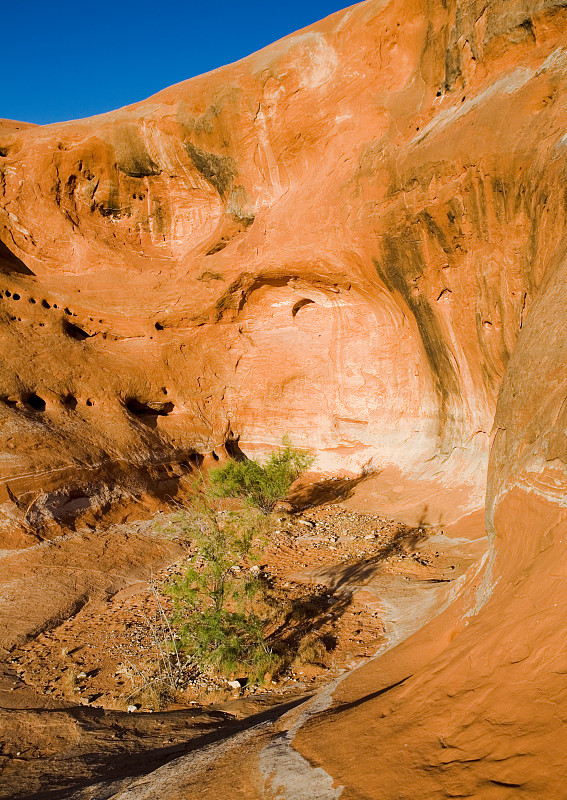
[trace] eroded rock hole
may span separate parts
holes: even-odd
[[[5,296],[9,298],[12,294],[11,291],[7,290],[5,290]]]
[[[63,323],[63,329],[66,335],[75,340],[79,341],[83,341],[88,338],[89,338],[90,334],[89,334],[78,326],[72,323],[65,320]]]
[[[46,407],[46,403],[45,400],[35,393],[31,393],[24,399],[27,405],[34,410],[41,412],[45,411]]]
[[[12,299],[14,300],[18,300],[20,299],[20,295],[16,293],[14,293]]]
[[[158,330],[160,331],[164,329],[164,326],[158,322],[156,322],[154,326],[156,330]]]
[[[51,306],[44,298],[41,303],[42,307],[46,309],[50,309],[51,307]]]
[[[204,460],[204,456],[197,452],[195,452],[190,454],[188,458],[188,462],[184,462],[180,465],[188,469],[192,466],[200,468]]]
[[[314,301],[308,298],[304,298],[294,303],[292,310],[292,317],[295,318],[298,312],[302,309],[309,305],[314,304]]]
[[[128,398],[125,404],[128,411],[137,417],[147,417],[166,416],[174,410],[174,404],[170,402],[162,403],[157,403],[153,407],[135,398]]]
[[[71,410],[75,410],[78,404],[78,402],[75,396],[69,393],[64,398],[63,402],[65,407]]]
[[[86,400],[86,404],[87,406],[92,407],[94,405],[94,401],[90,398]]]

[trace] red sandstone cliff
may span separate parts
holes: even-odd
[[[287,431],[320,452],[320,467],[395,466],[408,474],[471,486],[473,508],[484,491],[483,468],[498,390],[508,357],[564,223],[563,193],[551,190],[557,175],[550,126],[561,128],[562,108],[553,98],[563,64],[555,51],[562,24],[550,13],[542,15],[537,36],[510,8],[497,27],[490,11],[476,14],[416,4],[402,9],[395,4],[356,7],[229,67],[165,90],[147,101],[94,119],[18,131],[2,138],[2,227],[7,366],[2,378],[6,437],[18,430],[3,471],[4,483],[27,509],[35,491],[113,481],[117,487],[144,482],[135,469],[211,451],[238,436],[244,445],[271,445]],[[26,402],[33,393],[45,401],[45,411]]]
[[[296,442],[316,448],[322,468],[392,470],[406,480],[451,490],[434,504],[436,515],[456,518],[482,505],[490,432],[494,430],[488,478],[487,522],[493,550],[448,609],[414,637],[340,683],[329,709],[297,723],[293,749],[326,774],[319,796],[349,798],[566,798],[564,744],[566,701],[564,632],[567,338],[565,326],[567,11],[560,2],[448,2],[444,0],[367,0],[231,66],[167,89],[146,101],[90,120],[26,129],[3,128],[0,140],[0,322],[2,333],[0,480],[4,546],[72,519],[86,505],[103,509],[130,496],[174,490],[194,462],[238,438],[244,451],[271,445],[289,431]],[[233,750],[218,769],[242,796],[295,797],[270,760],[261,779],[265,739],[234,745],[241,758],[254,753],[235,777]],[[173,776],[179,797],[220,797],[218,786],[194,767]]]

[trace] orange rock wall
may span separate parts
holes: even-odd
[[[16,130],[7,126],[0,142],[1,325],[5,366],[2,376],[2,483],[7,515],[14,497],[25,512],[38,492],[112,483],[130,493],[170,479],[164,465],[198,458],[238,436],[245,450],[272,446],[285,433],[318,451],[320,468],[396,467],[412,475],[470,488],[470,508],[481,503],[488,441],[499,386],[511,351],[564,229],[562,81],[564,74],[565,11],[550,2],[527,15],[515,2],[502,5],[368,2],[333,16],[238,63],[170,88],[139,104],[89,120]],[[148,480],[135,473],[153,464]],[[35,394],[45,411],[29,406]]]
[[[314,719],[296,735],[297,748],[345,788],[341,797],[564,798],[565,646],[564,642],[566,405],[565,281],[567,9],[552,0],[469,2],[450,0],[368,0],[233,65],[165,90],[147,101],[90,120],[24,129],[5,122],[0,140],[0,324],[4,368],[0,376],[0,484],[4,541],[11,543],[17,524],[32,532],[66,521],[85,504],[102,512],[124,497],[176,492],[194,464],[238,440],[245,452],[270,447],[285,434],[317,451],[321,469],[395,468],[408,477],[465,492],[460,514],[482,504],[490,432],[496,415],[488,482],[487,520],[493,551],[444,614],[400,647],[342,682],[333,710]]]

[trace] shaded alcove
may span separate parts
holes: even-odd
[[[63,329],[66,335],[73,339],[77,341],[83,341],[91,336],[85,331],[81,328],[73,323],[63,320]]]
[[[125,404],[126,409],[135,417],[145,424],[151,427],[156,427],[158,417],[163,417],[169,415],[173,410],[175,406],[172,402],[158,403],[152,406],[136,398],[131,397],[126,399]]]
[[[0,271],[8,274],[12,273],[33,276],[34,274],[24,263],[21,259],[12,252],[4,242],[0,241]]]

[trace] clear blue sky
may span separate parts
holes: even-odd
[[[262,0],[202,2],[171,0],[116,0],[109,2],[78,0],[6,0],[0,13],[2,32],[2,76],[0,88],[0,117],[43,124],[89,116],[141,100],[170,85],[239,59],[286,35],[351,4],[354,0]]]

